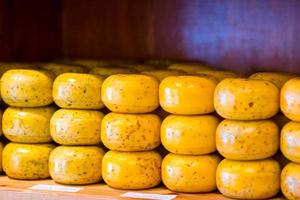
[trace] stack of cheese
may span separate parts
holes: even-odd
[[[104,150],[98,146],[101,142],[101,123],[103,116],[102,112],[95,110],[102,108],[103,104],[101,100],[101,94],[102,78],[95,75],[79,73],[65,73],[58,76],[55,80],[53,86],[53,98],[56,104],[62,108],[55,112],[52,117],[50,123],[50,132],[54,141],[63,146],[60,146],[54,149],[50,156],[49,165],[50,174],[53,180],[59,183],[68,184],[90,184],[98,182],[102,179],[101,170],[101,166]]]
[[[218,118],[210,114],[214,112],[213,99],[214,90],[217,84],[217,80],[209,76],[171,76],[163,79],[160,85],[159,92],[160,105],[163,109],[172,114],[165,118],[161,127],[161,141],[164,146],[170,153],[163,159],[162,166],[162,180],[166,187],[174,191],[195,193],[198,192],[208,192],[216,189],[216,180],[215,182],[216,169],[220,159],[216,154],[210,154],[216,151],[215,138],[215,132],[219,122]]]
[[[50,75],[43,71],[24,69],[19,69],[17,70],[10,70],[4,73],[1,80],[1,94],[4,102],[10,106],[5,111],[3,115],[3,134],[12,142],[5,146],[3,153],[3,169],[8,176],[17,179],[41,179],[49,177],[48,162],[50,153],[55,145],[48,143],[52,141],[49,130],[49,125],[50,119],[55,110],[55,108],[49,106],[45,107],[53,102],[52,97],[52,85],[53,81]]]
[[[219,191],[223,194],[231,198],[248,199],[260,199],[272,197],[278,193],[280,189],[280,167],[278,162],[269,158],[276,153],[279,147],[279,129],[275,122],[268,120],[278,112],[279,108],[279,88],[271,82],[262,80],[244,79],[236,78],[238,79],[226,79],[220,82],[216,88],[215,92],[214,101],[215,108],[218,114],[225,118],[218,126],[216,136],[216,143],[219,153],[226,158],[218,165],[216,178]]]
[[[144,189],[153,187],[157,185],[161,182],[161,158],[160,154],[153,150],[160,145],[160,128],[161,122],[159,117],[153,114],[146,114],[158,108],[158,88],[159,84],[158,80],[153,77],[139,74],[119,74],[108,77],[104,82],[102,88],[102,101],[112,112],[106,115],[102,122],[101,137],[104,145],[111,150],[104,155],[102,169],[103,179],[109,186],[120,189]]]

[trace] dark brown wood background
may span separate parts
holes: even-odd
[[[300,72],[300,1],[294,0],[160,0],[26,0],[0,0],[0,60],[30,61],[35,60],[47,60],[58,57],[105,58],[109,57],[130,58],[168,58],[186,60],[203,60],[215,66],[247,72],[262,70],[274,70]]]

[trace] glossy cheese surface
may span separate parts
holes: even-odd
[[[159,98],[161,107],[165,110],[170,113],[187,115],[204,114],[210,113],[214,111],[213,98],[214,92],[217,82],[214,78],[207,76],[202,76],[171,76],[164,79],[161,83],[159,89]]]
[[[294,121],[299,121],[300,123],[300,78],[295,78],[286,82],[283,86],[281,90],[280,97],[280,107],[282,112],[290,119]]]
[[[50,153],[54,148],[55,146],[51,144],[30,144],[8,143],[4,148],[2,156],[3,156],[2,160],[3,170],[6,174],[8,176],[12,178],[19,179],[25,179],[23,180],[30,179],[28,180],[35,179],[44,179],[49,177],[48,162]]]
[[[53,86],[53,98],[55,102],[58,106],[62,108],[83,109],[99,109],[103,107],[103,104],[101,100],[101,88],[103,80],[100,76],[93,75],[89,74],[73,73],[65,73],[58,76],[55,80]]]
[[[216,150],[215,135],[216,131],[219,121],[216,117],[212,115],[191,116],[170,115],[164,119],[161,128],[161,139],[162,143],[167,150],[173,153],[177,154],[194,155],[198,155],[211,153]]]
[[[103,159],[102,168],[102,175],[105,183],[111,187],[119,189],[145,189],[154,187],[158,185],[161,181],[161,157],[156,151],[134,152],[124,152],[110,151],[105,154]]]
[[[117,75],[113,75],[109,77],[104,81],[102,89],[102,98],[103,102],[110,110],[114,112],[127,113],[145,113],[150,112],[154,110],[159,106],[158,97],[158,93],[159,81],[155,78],[150,76],[133,74],[131,75],[123,75],[119,74]]]
[[[259,73],[255,73],[250,76],[249,75],[249,79],[262,80],[269,81],[276,85],[279,88],[281,88],[284,84],[286,82],[290,79],[294,78],[296,75],[291,74],[287,73],[279,72],[257,72]]]
[[[185,72],[181,70],[162,69],[155,69],[157,70],[152,70],[140,72],[143,74],[152,76],[160,80],[161,81],[165,78],[171,76],[176,76],[185,74],[187,72]]]
[[[111,112],[104,117],[102,122],[101,135],[102,141],[104,145],[108,148],[112,150],[121,151],[142,151],[151,150],[159,146],[160,142],[160,128],[161,122],[160,118],[156,115],[152,114],[125,114],[115,113]]]
[[[170,153],[163,159],[162,166],[162,181],[166,187],[173,191],[180,192],[196,193],[201,192],[208,192],[216,190],[216,170],[218,165],[221,159],[216,155],[189,156],[185,155],[178,155]]]
[[[26,108],[9,107],[5,111],[3,115],[3,122],[2,120],[3,128],[3,132],[7,139],[13,142],[24,143],[44,143],[52,141],[49,128],[50,120],[52,116],[56,109],[53,107]]]
[[[219,124],[216,133],[216,143],[218,151],[221,155],[228,159],[237,160],[254,160],[267,158],[272,156],[276,153],[279,148],[279,129],[277,125],[273,121],[269,120],[246,121],[224,120]]]
[[[279,89],[275,85],[270,82],[266,81],[257,80],[241,79],[237,78],[235,79],[226,79],[220,82],[216,88],[214,98],[214,105],[217,112],[220,115],[224,118],[230,119],[243,120],[250,120],[265,119],[269,118],[273,116],[278,112],[279,108]]]
[[[19,69],[15,70],[10,70],[4,73],[1,79],[1,96],[5,103],[11,106],[22,107],[36,107],[49,105],[53,102],[52,95],[52,87],[53,81],[51,77],[47,72],[41,71],[25,69]]]
[[[284,195],[287,199],[294,200],[300,199],[300,189],[299,191],[300,185],[300,164],[294,163],[289,163],[289,164],[285,166],[281,173],[281,190]]]
[[[224,159],[219,165],[217,169],[216,178],[217,187],[220,192],[224,195],[231,198],[240,199],[266,199],[270,198],[274,196],[279,192],[280,188],[280,167],[277,161],[270,159],[254,161],[235,161]]]
[[[54,141],[62,145],[95,145],[101,143],[101,125],[102,119],[104,115],[100,111],[86,110],[61,109],[60,109],[54,113],[51,119],[50,124],[50,133]]]
[[[197,74],[204,75],[208,75],[212,76],[218,80],[219,81],[221,81],[227,78],[237,78],[241,76],[241,75],[238,74],[234,72],[229,71],[213,70],[205,70],[207,71],[203,70],[205,71],[194,72]]]
[[[284,155],[286,157],[290,160],[294,162],[300,163],[300,123],[291,121],[284,126],[281,131],[280,143],[280,147],[281,151]]]
[[[91,69],[89,73],[105,77],[115,74],[128,74],[137,73],[138,71],[134,69],[125,67],[120,67],[108,66],[104,66],[102,67],[98,67]]]
[[[199,71],[203,71],[212,70],[212,68],[204,64],[196,63],[175,63],[171,64],[168,68],[169,69],[182,70],[186,72],[191,73]]]
[[[99,147],[93,146],[59,146],[53,150],[50,156],[49,161],[49,171],[52,179],[56,182],[64,184],[90,184],[99,182],[102,178],[101,173],[101,167],[102,161],[104,154],[104,150]]]

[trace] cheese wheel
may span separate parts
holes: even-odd
[[[204,114],[210,113],[214,111],[213,98],[214,92],[217,82],[214,78],[207,76],[202,76],[171,76],[164,79],[161,83],[159,89],[159,99],[161,107],[165,110],[170,113],[187,115]]]
[[[52,87],[53,81],[51,77],[47,72],[41,71],[25,69],[20,69],[16,70],[10,70],[4,73],[1,79],[1,95],[4,102],[11,106],[24,107],[36,107],[49,105],[53,102],[52,95]]]
[[[0,77],[7,71],[13,69],[36,69],[38,68],[36,63],[31,63],[15,62],[0,62]]]
[[[50,153],[54,148],[55,146],[51,144],[30,144],[8,143],[4,148],[2,155],[2,161],[3,169],[7,176],[17,179],[31,180],[36,179],[44,179],[49,177],[48,162]]]
[[[281,173],[281,190],[285,197],[292,200],[300,199],[300,189],[299,191],[300,185],[300,164],[294,163],[289,163],[289,164],[285,166]]]
[[[6,138],[13,142],[24,143],[42,143],[51,142],[52,140],[49,129],[50,120],[52,116],[56,109],[53,107],[28,108],[22,108],[10,107],[5,110],[3,117],[3,132]]]
[[[50,133],[54,141],[62,145],[95,145],[101,143],[101,122],[104,115],[100,111],[84,110],[60,109],[54,113],[51,119],[50,124]]]
[[[212,70],[212,68],[204,64],[198,63],[175,63],[171,64],[168,68],[169,69],[182,70],[186,72],[191,73],[199,71],[203,71]]]
[[[254,80],[235,78],[237,79],[226,79],[220,82],[216,88],[214,98],[214,102],[215,108],[218,114],[222,116],[223,118],[239,120],[250,120],[265,119],[269,118],[273,116],[278,112],[279,108],[279,89],[273,84],[271,82],[258,80]]]
[[[119,189],[145,189],[154,187],[158,185],[161,181],[161,157],[156,151],[134,152],[128,152],[108,151],[104,156],[102,164],[102,175],[105,183],[111,187]]]
[[[125,114],[115,113],[111,112],[104,117],[102,121],[101,134],[101,138],[104,145],[108,148],[112,150],[121,151],[142,151],[151,150],[159,146],[160,142],[160,129],[161,121],[159,117],[153,114]]]
[[[50,155],[49,162],[49,171],[52,179],[56,182],[64,184],[89,184],[96,183],[102,180],[101,169],[102,160],[104,155],[104,150],[99,147],[93,146],[60,146],[55,148]]]
[[[89,74],[71,73],[65,73],[58,76],[55,80],[53,86],[53,97],[55,102],[58,106],[62,108],[83,109],[99,109],[103,107],[103,104],[101,100],[101,88],[103,80],[101,77],[94,75]]]
[[[2,171],[2,156],[3,158],[2,153],[4,146],[2,142],[0,142],[0,174]]]
[[[1,109],[0,111],[0,138],[2,136],[3,132],[2,124],[3,122],[2,123],[3,119],[3,113]]]
[[[211,76],[215,78],[219,81],[221,81],[227,78],[236,78],[240,77],[240,75],[234,72],[230,71],[214,70],[208,70],[204,71],[199,71],[194,73],[202,75],[207,75]]]
[[[284,84],[286,82],[290,79],[294,78],[295,76],[294,74],[279,72],[257,72],[259,73],[255,73],[250,76],[249,75],[249,79],[262,80],[269,81],[276,85],[279,88],[281,88]]]
[[[131,74],[124,75],[118,74],[120,75],[113,75],[107,78],[104,82],[102,88],[102,100],[105,105],[113,112],[129,113],[145,113],[150,112],[154,110],[159,106],[158,99],[158,88],[159,84],[158,80],[151,76]]]
[[[161,139],[162,143],[167,150],[171,152],[176,154],[195,155],[207,154],[216,151],[215,135],[216,131],[219,121],[216,117],[211,115],[193,116],[170,115],[166,117],[162,123],[161,130]]]
[[[299,103],[300,105],[300,78],[295,78],[286,82],[283,86],[281,90],[280,97],[280,107],[282,112],[291,120],[300,122],[300,108]]]
[[[108,66],[104,66],[102,67],[98,67],[91,69],[89,73],[105,77],[107,77],[114,74],[130,74],[138,72],[137,70],[125,67],[118,67]]]
[[[185,72],[181,70],[162,69],[155,69],[157,70],[152,70],[140,72],[143,74],[152,76],[156,78],[161,81],[165,78],[171,76],[176,76],[185,74],[187,72]]]
[[[290,160],[294,162],[300,163],[300,123],[291,121],[284,126],[281,131],[280,143],[280,147],[281,151],[284,155],[286,157]]]
[[[88,69],[80,65],[74,64],[68,64],[50,63],[43,63],[41,64],[40,64],[42,69],[47,70],[51,73],[56,77],[61,74],[66,73],[85,73],[89,70]]]
[[[272,197],[276,195],[280,190],[280,167],[277,161],[270,159],[254,161],[234,161],[226,159],[222,160],[217,168],[216,177],[216,181],[218,190],[224,195],[231,198],[240,199],[267,199]]]
[[[162,180],[165,186],[172,191],[193,193],[214,191],[216,188],[216,170],[219,163],[221,159],[216,155],[206,155],[196,156],[178,155],[170,153],[163,159],[162,166]]]
[[[273,121],[269,120],[250,121],[246,121],[224,120],[219,125],[216,132],[216,143],[218,151],[221,155],[228,159],[237,160],[251,160],[262,159],[267,158],[272,156],[276,153],[279,148],[279,130],[277,125]]]

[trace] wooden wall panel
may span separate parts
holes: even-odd
[[[69,57],[89,57],[93,58],[110,57],[130,57],[147,58],[152,57],[171,58],[187,60],[204,60],[213,65],[242,71],[261,70],[267,69],[269,70],[300,71],[300,28],[299,24],[300,18],[300,1],[294,0],[283,1],[279,0],[251,0],[169,0],[91,0],[87,1],[79,0],[63,0],[62,24],[63,34],[62,55]]]

